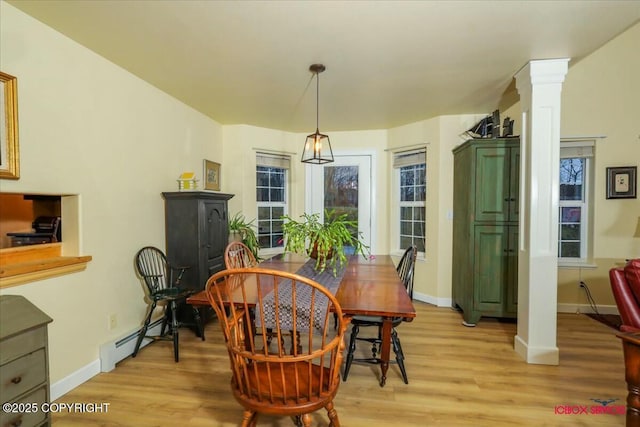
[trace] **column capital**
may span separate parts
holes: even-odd
[[[520,93],[522,88],[537,84],[551,84],[563,82],[568,70],[568,63],[571,58],[558,58],[560,59],[536,60],[531,60],[517,72],[515,76],[516,80],[516,87]]]

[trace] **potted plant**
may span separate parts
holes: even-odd
[[[246,245],[251,251],[257,260],[261,260],[258,255],[259,243],[255,230],[254,220],[248,221],[246,220],[244,215],[239,212],[231,217],[229,221],[229,242],[239,241]]]
[[[357,232],[357,221],[349,220],[347,213],[339,214],[334,210],[325,210],[325,221],[321,223],[319,214],[303,214],[300,221],[296,221],[288,216],[284,216],[283,232],[285,240],[285,252],[292,252],[306,255],[316,259],[315,270],[322,272],[329,266],[333,269],[335,276],[338,264],[342,265],[347,262],[345,247],[352,247],[354,254],[361,254],[366,256],[365,249],[368,253],[368,247],[359,239],[360,233]]]

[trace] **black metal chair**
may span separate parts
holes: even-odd
[[[160,339],[173,340],[175,362],[179,362],[179,328],[184,325],[177,320],[177,312],[178,304],[184,301],[189,296],[194,294],[197,290],[181,288],[180,284],[185,271],[189,267],[173,267],[168,264],[165,255],[159,248],[149,246],[141,249],[137,254],[135,259],[137,271],[144,281],[148,290],[148,297],[151,301],[151,305],[139,334],[132,357],[136,357],[142,342],[145,337],[155,340]],[[164,312],[160,335],[147,335],[148,328],[154,311],[159,302],[164,304]],[[193,305],[193,312],[195,323],[202,340],[204,340],[203,326],[198,309]],[[171,326],[167,332],[167,325]]]
[[[351,323],[351,333],[348,352],[346,359],[343,378],[346,382],[351,365],[353,361],[367,363],[378,364],[382,361],[378,356],[382,342],[381,337],[383,319],[378,316],[353,316]],[[413,245],[406,249],[396,269],[411,299],[413,299],[413,281],[415,265],[415,261],[417,256],[417,247]],[[394,318],[392,322],[392,331],[391,335],[392,343],[392,347],[396,356],[396,362],[401,372],[405,384],[409,384],[404,363],[404,356],[397,332],[395,328],[403,322],[402,318]],[[372,347],[372,357],[366,358],[354,358],[354,354],[356,350],[356,344],[358,340],[371,343]],[[377,337],[358,337],[361,327],[377,327]]]

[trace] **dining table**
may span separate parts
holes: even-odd
[[[380,386],[384,387],[390,362],[392,326],[394,319],[401,318],[407,322],[411,322],[416,316],[416,312],[412,302],[397,272],[391,256],[387,255],[348,255],[346,265],[338,266],[339,272],[339,283],[335,295],[344,315],[348,321],[354,316],[378,316],[382,318],[380,354],[379,360],[381,369]],[[304,272],[310,264],[309,258],[293,253],[277,254],[260,262],[257,267],[295,273]],[[209,306],[205,289],[189,297],[186,302],[191,305],[202,306]],[[332,275],[332,266],[322,276]]]

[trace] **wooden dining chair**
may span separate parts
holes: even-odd
[[[136,357],[144,337],[155,340],[162,339],[173,340],[175,362],[179,362],[179,328],[184,324],[178,321],[177,316],[178,305],[185,302],[186,298],[194,294],[195,290],[183,286],[182,278],[187,267],[177,267],[169,265],[166,256],[159,248],[148,246],[139,250],[135,257],[135,264],[137,272],[144,282],[147,288],[147,296],[151,303],[136,342],[132,357]],[[153,313],[159,302],[163,306],[164,312],[160,335],[147,335],[148,330]],[[202,321],[197,307],[192,306],[194,321],[199,335],[204,342],[204,331]]]
[[[254,255],[247,245],[241,242],[230,242],[225,249],[224,256],[225,265],[227,269],[249,267],[255,267],[258,263]]]
[[[262,268],[226,269],[213,275],[208,281],[206,287],[207,296],[218,317],[229,355],[231,366],[231,387],[234,397],[244,408],[242,426],[256,426],[258,414],[290,416],[298,426],[311,426],[311,412],[326,408],[331,426],[339,427],[340,423],[333,401],[337,393],[340,381],[340,369],[344,347],[344,335],[347,324],[338,301],[325,287],[312,280],[292,273]],[[270,327],[278,337],[292,329],[295,342],[289,351],[278,338],[269,344],[265,335],[256,336],[254,324]],[[339,323],[337,330],[329,326],[332,312],[338,313]]]
[[[346,381],[350,370],[351,365],[354,361],[368,363],[379,364],[382,360],[378,357],[382,343],[381,336],[383,321],[382,317],[376,316],[354,316],[351,321],[351,332],[347,357],[346,358],[343,376],[343,380]],[[415,261],[417,256],[417,247],[414,244],[405,250],[396,268],[399,276],[403,283],[405,288],[411,299],[413,299],[413,281],[415,265]],[[396,328],[402,323],[403,319],[399,317],[392,320],[391,342],[396,358],[396,362],[400,370],[405,384],[408,384],[408,379],[404,363],[404,356]],[[357,341],[365,341],[370,343],[372,356],[367,358],[354,358]],[[377,336],[373,337],[362,337],[358,336],[361,327],[373,327],[377,328]]]

